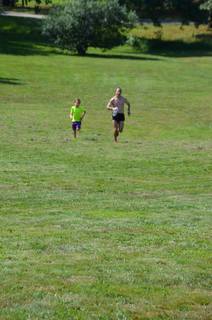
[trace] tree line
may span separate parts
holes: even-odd
[[[43,24],[43,33],[50,42],[63,49],[67,49],[71,51],[76,52],[80,55],[84,55],[89,47],[96,47],[104,49],[110,49],[116,46],[124,44],[127,39],[128,29],[137,25],[144,14],[145,10],[149,9],[147,16],[152,19],[155,24],[160,24],[160,18],[163,16],[165,9],[168,10],[170,5],[178,7],[178,12],[182,12],[183,19],[182,22],[190,21],[192,17],[196,24],[200,23],[200,15],[194,20],[195,15],[197,11],[202,9],[207,10],[210,5],[212,0],[203,1],[195,0],[195,5],[193,11],[189,11],[189,4],[194,4],[192,0],[185,0],[181,1],[177,0],[118,0],[72,0],[62,5],[58,5],[52,9]],[[189,12],[184,12],[186,7]]]
[[[42,27],[42,31],[48,41],[59,47],[79,54],[80,55],[85,55],[88,48],[93,47],[105,49],[110,49],[116,46],[126,43],[128,30],[140,22],[141,18],[148,18],[152,20],[154,24],[160,24],[161,19],[167,16],[168,11],[170,17],[173,13],[185,23],[192,21],[197,25],[201,23],[204,18],[204,13],[208,11],[208,21],[210,26],[212,21],[211,17],[212,9],[212,0],[204,1],[200,0],[109,0],[72,0],[52,7],[49,12],[48,16],[43,20]]]
[[[124,5],[130,10],[134,10],[140,19],[151,19],[155,25],[160,24],[160,21],[167,17],[171,18],[175,18],[179,19],[183,24],[187,23],[191,21],[197,25],[206,22],[207,20],[211,28],[212,26],[212,0],[119,0],[119,5]],[[4,6],[15,6],[17,0],[2,0]],[[37,7],[42,3],[47,4],[51,3],[51,0],[35,0]],[[31,0],[22,0],[22,6],[26,6]],[[95,2],[108,2],[108,0],[98,0]]]
[[[169,17],[170,18],[176,18],[185,24],[191,21],[198,25],[201,23],[205,23],[208,19],[210,25],[212,18],[212,0],[120,0],[120,4],[126,5],[129,8],[135,10],[137,14],[140,18],[144,18],[151,19],[154,24],[158,25],[162,19]]]

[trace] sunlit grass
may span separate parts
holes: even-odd
[[[0,320],[19,320],[40,319],[61,320],[164,319],[168,320],[199,319],[209,320],[211,316],[210,249],[211,191],[211,132],[212,70],[211,57],[191,51],[188,56],[176,57],[135,53],[127,47],[119,48],[103,53],[94,49],[89,49],[89,55],[83,58],[59,53],[46,45],[39,33],[39,21],[1,17],[0,22],[0,126],[1,130],[0,145],[0,313]],[[113,143],[111,116],[106,109],[106,103],[113,93],[116,86],[121,86],[132,105],[132,117],[126,119],[126,127],[117,145]],[[79,139],[74,141],[70,127],[69,110],[75,97],[80,97],[88,110]],[[26,31],[19,34],[19,28]]]
[[[161,40],[180,40],[184,41],[189,42],[197,41],[198,36],[204,35],[210,37],[208,36],[212,37],[212,31],[208,29],[206,25],[200,25],[197,29],[193,24],[181,26],[180,24],[164,24],[163,23],[161,27],[154,26],[150,24],[145,24],[138,27],[136,29],[132,30],[132,34],[138,36],[142,38],[151,39],[158,39],[159,36]]]

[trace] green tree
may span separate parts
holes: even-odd
[[[53,3],[52,2],[52,0],[35,0],[35,5],[34,7],[35,13],[39,13],[41,8],[40,7],[42,3],[46,5]],[[27,1],[31,1],[29,0],[22,0],[22,2]]]
[[[120,0],[120,4],[124,4],[130,9],[131,9],[135,10],[139,17],[146,18],[148,18],[152,20],[154,24],[159,24],[160,19],[163,15],[165,11],[167,0]]]
[[[177,16],[182,20],[182,23],[187,23],[191,21],[192,21],[198,25],[199,24],[204,20],[204,14],[200,11],[199,4],[204,1],[200,0],[167,0],[168,4],[168,6],[171,10],[175,11]]]
[[[120,5],[118,0],[99,1],[91,0],[73,0],[70,2],[56,7],[51,10],[49,16],[44,20],[43,27],[43,33],[52,41],[61,48],[70,50],[76,52],[80,55],[84,55],[89,47],[90,46],[108,49],[121,44],[126,40],[125,34],[127,29],[134,26],[136,22],[136,15],[131,11],[127,11],[126,7]]]
[[[3,6],[14,7],[15,6],[15,2],[17,1],[13,0],[2,0],[2,2]]]
[[[201,3],[205,2],[207,0],[147,0],[120,0],[121,5],[125,3],[128,8],[134,9],[141,18],[150,18],[156,24],[158,24],[160,20],[166,17],[173,16],[177,17],[181,19],[182,23],[187,23],[190,21],[192,21],[197,24],[197,25],[205,20],[205,14],[201,11],[199,7]]]
[[[0,0],[0,4],[2,2],[4,6],[9,6],[13,7],[15,6],[17,1],[15,0]],[[46,5],[52,2],[52,0],[35,0],[35,4],[36,2],[35,6],[40,6],[41,3],[45,3]],[[28,6],[28,3],[32,0],[21,0],[22,7]]]
[[[212,28],[212,0],[209,0],[205,2],[199,7],[203,10],[209,11],[208,12],[208,27],[211,28]]]

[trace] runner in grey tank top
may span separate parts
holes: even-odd
[[[127,104],[128,108],[128,116],[130,116],[131,112],[130,108],[131,109],[129,101],[124,97],[121,94],[122,91],[121,88],[117,88],[115,92],[115,96],[111,98],[107,105],[107,109],[112,111],[112,115],[114,131],[114,141],[117,142],[117,138],[120,132],[121,133],[123,131],[125,118],[124,109],[124,105]]]

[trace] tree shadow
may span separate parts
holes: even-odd
[[[2,38],[0,35],[0,54],[5,54],[20,55],[24,56],[31,55],[40,55],[45,56],[49,55],[50,52],[44,49],[46,48],[41,46],[45,45],[42,43],[32,43],[24,39],[24,41],[20,41],[19,39],[12,40],[11,38],[6,40],[7,41],[2,40]],[[40,46],[42,47],[37,47]]]
[[[0,16],[0,54],[25,55],[48,55],[50,52],[45,49],[46,42],[44,38],[41,34],[41,21],[36,19],[25,18],[17,17],[12,17]]]
[[[123,52],[123,54],[117,54],[93,53],[88,53],[84,56],[87,57],[92,58],[111,59],[134,60],[149,60],[154,61],[161,60],[158,58],[154,57],[150,57],[138,56],[141,55],[137,53],[133,53],[131,54]]]
[[[4,84],[17,85],[23,85],[23,81],[22,83],[19,79],[13,78],[4,78],[0,77],[0,84]]]
[[[212,44],[212,33],[208,34],[207,34],[201,33],[203,34],[199,34],[195,36],[196,38],[197,39],[198,39],[205,42],[211,42]]]
[[[151,54],[168,57],[197,57],[212,56],[212,38],[209,39],[207,35],[207,39],[206,37],[198,38],[196,41],[192,42],[186,42],[182,40],[167,40],[169,41],[155,39],[147,40],[147,45],[148,49],[145,53]]]

